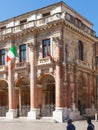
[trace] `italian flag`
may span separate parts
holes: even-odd
[[[16,48],[14,45],[12,45],[6,57],[6,62],[10,61],[11,60],[16,57],[17,57],[17,53]]]

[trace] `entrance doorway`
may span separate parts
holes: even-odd
[[[40,110],[42,118],[43,117],[47,117],[52,116],[52,114],[55,109],[55,82],[53,76],[49,75],[45,75],[42,79],[41,84],[42,84],[42,88],[41,101],[41,108],[40,109],[42,110]]]
[[[17,92],[16,91],[17,98],[16,103],[17,101],[17,116],[20,117],[21,116],[22,117],[27,116],[27,114],[30,110],[30,83],[28,79],[24,77],[22,77],[19,79],[18,80],[16,84],[16,88]]]
[[[8,83],[4,80],[0,80],[0,100],[1,98],[0,103],[0,117],[2,117],[6,116],[6,112],[8,111]]]
[[[86,83],[82,81],[84,81],[82,77],[80,77],[78,81],[78,109],[80,113],[80,115],[86,114],[85,113],[85,112],[87,101],[87,88],[85,84]]]

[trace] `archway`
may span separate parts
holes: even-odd
[[[3,80],[0,80],[0,100],[1,98],[0,103],[0,117],[3,116],[5,116],[7,111],[8,111],[8,85],[7,81]]]
[[[40,95],[39,93],[40,97],[37,99],[40,100],[40,105],[39,103],[40,109],[40,113],[42,117],[45,116],[43,117],[48,116],[46,117],[51,116],[52,116],[52,112],[54,111],[55,107],[55,81],[53,76],[48,74],[44,74],[46,75],[41,76],[39,80],[40,85],[41,83],[41,88],[42,89],[38,89],[38,93],[39,91],[40,90]]]
[[[17,116],[27,116],[28,111],[30,111],[30,82],[28,78],[26,77],[23,77],[19,78],[16,82],[16,96],[17,110]]]
[[[85,110],[87,106],[88,95],[87,90],[87,86],[85,77],[81,76],[80,76],[78,80],[78,110],[80,111],[80,115],[81,115],[85,114]]]

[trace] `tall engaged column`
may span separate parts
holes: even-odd
[[[9,61],[8,64],[8,101],[9,105],[8,103],[9,107],[9,110],[6,114],[6,118],[9,119],[14,119],[12,118],[16,117],[17,111],[16,113],[15,104],[15,90],[14,77],[14,61]]]
[[[63,86],[62,87],[63,83],[62,85],[63,80],[63,76],[62,71],[63,73],[62,58],[62,45],[61,40],[58,39],[58,36],[55,40],[56,44],[56,61],[55,59],[56,67],[56,76],[55,77],[56,83],[55,90],[56,88],[55,95],[55,111],[53,113],[53,118],[58,121],[61,122],[63,122],[63,102],[62,104],[63,100],[63,94],[62,90]]]
[[[31,119],[36,119],[37,117],[36,112],[37,114],[37,109],[36,111],[37,105],[37,91],[36,76],[36,46],[32,44],[34,43],[29,43],[28,46],[29,48],[30,46],[30,69],[31,73],[30,78],[30,112],[28,112],[28,118]]]
[[[57,45],[56,52],[56,58],[57,56],[56,61],[56,108],[58,109],[62,107],[62,67],[61,54],[61,46]]]

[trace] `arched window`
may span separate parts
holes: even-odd
[[[82,60],[83,62],[83,44],[80,40],[78,43],[78,52],[79,60]]]

